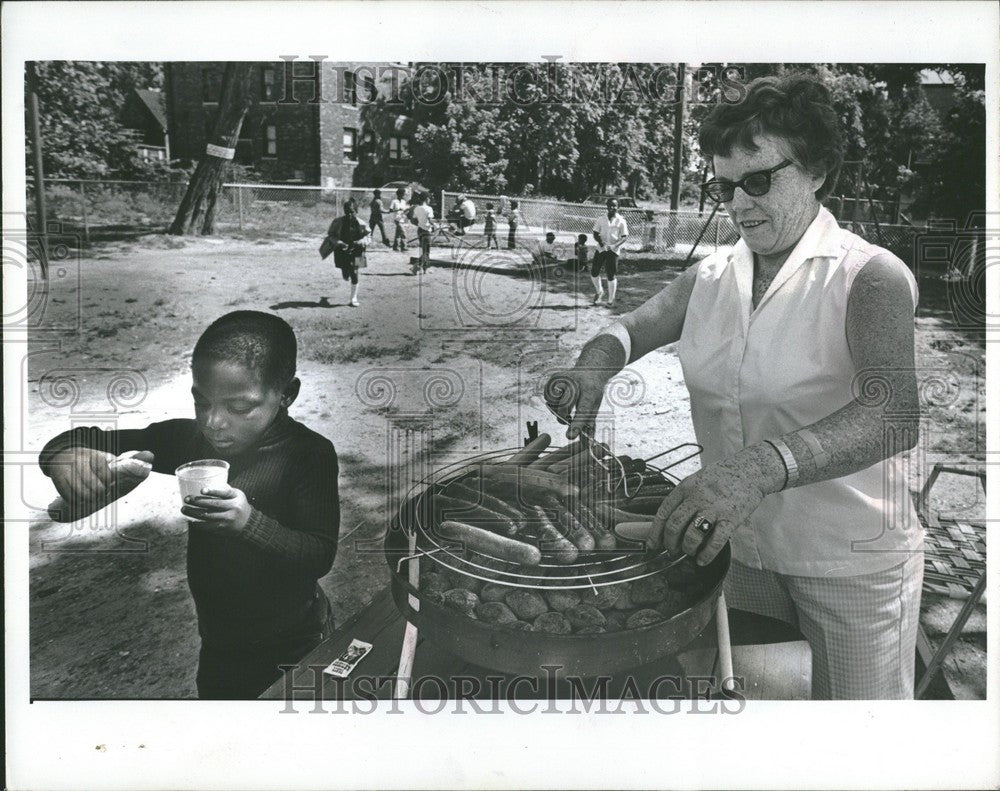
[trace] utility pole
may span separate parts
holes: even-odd
[[[38,240],[38,253],[43,279],[48,280],[48,259],[47,214],[44,193],[45,189],[37,96],[37,78],[34,61],[27,61],[26,66],[26,74],[29,123],[31,131],[34,166],[36,221],[35,233]]]
[[[679,206],[682,166],[683,142],[683,132],[686,103],[686,64],[680,63],[677,69],[677,85],[675,97],[675,112],[673,158],[673,174],[670,205],[671,211],[677,211]]]

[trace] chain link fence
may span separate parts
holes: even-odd
[[[165,231],[172,221],[188,185],[182,182],[146,182],[46,179],[46,199],[50,220],[60,223],[65,232],[78,234],[87,242],[124,235]],[[357,200],[359,217],[367,223],[374,189],[245,183],[224,185],[216,203],[216,226],[219,231],[270,234],[299,234],[315,236],[323,233],[349,197]],[[704,254],[735,244],[739,236],[725,212],[669,211],[627,208],[620,210],[629,225],[630,235],[624,250],[660,253],[674,257],[685,257],[697,246],[696,254]],[[504,235],[512,200],[517,200],[524,223],[518,231],[520,236],[541,239],[549,230],[567,244],[581,233],[592,239],[593,222],[607,210],[603,205],[510,196],[465,193],[477,206],[477,222],[469,231],[473,237],[482,233],[486,204],[492,203],[498,218],[497,235]],[[842,220],[841,225],[886,248],[912,265],[914,240],[920,229],[907,225]],[[440,192],[441,212],[446,215],[456,205],[459,192]],[[382,194],[388,236],[393,236],[388,206],[395,194]],[[33,207],[33,182],[28,179],[27,206]]]

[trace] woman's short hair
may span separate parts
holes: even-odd
[[[840,120],[832,104],[829,89],[817,78],[808,74],[795,72],[782,75],[758,78],[747,84],[745,98],[739,103],[720,103],[713,108],[702,124],[699,134],[701,153],[706,156],[729,156],[734,148],[755,152],[758,147],[753,140],[761,135],[769,135],[786,141],[796,162],[813,175],[827,175],[816,195],[820,201],[830,195],[835,188],[844,157],[844,142]]]

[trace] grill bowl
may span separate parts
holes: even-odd
[[[544,591],[589,588],[596,575],[599,585],[617,585],[642,577],[664,574],[669,582],[677,564],[663,562],[663,555],[642,559],[633,554],[578,564],[580,577],[574,574],[574,568],[559,567],[559,578],[538,579],[536,570],[521,576],[516,569],[480,571],[479,559],[444,549],[429,540],[420,524],[412,524],[414,510],[404,505],[385,538],[384,550],[391,577],[391,589],[395,604],[406,619],[415,624],[425,638],[472,664],[509,674],[542,677],[554,666],[559,674],[584,677],[612,674],[651,663],[678,653],[705,629],[711,619],[731,560],[728,543],[710,564],[699,568],[686,559],[681,561],[695,569],[688,605],[668,619],[642,627],[602,633],[558,635],[544,632],[515,630],[473,619],[422,594],[409,580],[409,563],[419,562],[421,572],[432,570],[463,574],[504,584]],[[436,471],[412,491],[407,500],[419,497],[431,486],[454,477],[458,470],[480,461],[499,461],[515,451],[509,450],[484,455]],[[410,532],[417,536],[416,559],[410,553]],[[617,567],[626,570],[619,573],[606,571]]]

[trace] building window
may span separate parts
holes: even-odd
[[[269,125],[266,127],[265,150],[265,156],[277,156],[277,137],[276,126]]]
[[[352,71],[344,71],[344,102],[357,106],[357,82],[355,73]]]
[[[389,160],[404,160],[409,158],[409,139],[405,137],[400,137],[394,136],[389,138]]]
[[[343,156],[345,160],[357,161],[357,129],[345,128],[343,135]]]
[[[261,82],[260,93],[262,102],[274,102],[278,100],[280,88],[279,83],[279,71],[280,67],[274,64],[264,64],[261,69]]]
[[[221,95],[222,77],[218,70],[210,65],[202,67],[202,99],[203,103],[218,103]]]

